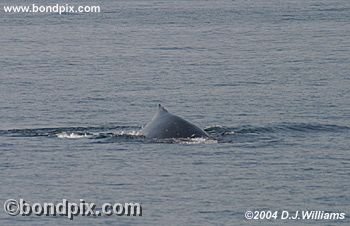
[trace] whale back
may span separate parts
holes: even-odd
[[[204,137],[208,137],[208,134],[198,127],[191,123],[185,120],[178,116],[172,114],[167,111],[163,106],[159,105],[158,110],[149,123],[141,130],[141,134],[148,138],[156,138],[160,139],[171,138],[185,138]]]

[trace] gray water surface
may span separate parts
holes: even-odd
[[[325,1],[242,1],[83,1],[77,0],[76,5],[100,5],[102,12],[93,14],[10,14],[0,13],[0,204],[10,198],[22,198],[29,202],[52,202],[64,199],[75,201],[81,199],[99,204],[106,202],[141,202],[143,209],[143,217],[76,217],[71,221],[65,217],[39,216],[8,216],[1,208],[0,225],[350,225],[350,156],[350,2],[345,0]],[[160,103],[170,111],[204,128],[214,138],[210,141],[153,141],[137,136],[137,132],[151,119]],[[346,213],[346,219],[337,221],[300,220],[245,220],[245,210],[320,210]],[[18,2],[24,4],[29,1],[1,1],[1,5]],[[43,5],[52,1],[41,1]]]

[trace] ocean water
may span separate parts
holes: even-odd
[[[345,0],[293,1],[125,1],[86,1],[76,0],[75,5],[100,5],[102,13],[82,14],[12,14],[0,13],[0,201],[0,225],[349,225],[350,221],[350,121],[350,2]],[[138,202],[142,204],[142,216],[76,217],[71,221],[67,217],[39,216],[9,216],[2,209],[5,199],[24,199],[30,203],[81,199],[99,204],[106,202]],[[213,138],[207,140],[148,140],[136,134],[151,119],[159,103],[165,106],[169,111],[186,119],[205,129]],[[247,210],[297,211],[314,210],[346,213],[345,220],[247,220],[244,215]],[[28,4],[28,1],[1,1],[1,6],[11,4]],[[53,1],[40,1],[49,6]],[[63,4],[72,2],[56,1]]]

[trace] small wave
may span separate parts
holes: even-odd
[[[143,137],[140,133],[139,131],[133,130],[129,131],[121,130],[122,131],[110,132],[88,133],[72,133],[62,132],[55,135],[59,138],[74,139],[86,138],[93,139],[95,139],[116,138],[120,140],[123,139],[131,139],[135,137]]]
[[[132,126],[128,126],[116,125],[118,126],[114,126],[80,127],[68,127],[46,128],[40,128],[20,129],[0,130],[0,136],[23,137],[35,137],[42,136],[53,137],[57,137],[57,134],[65,133],[69,134],[73,133],[82,135],[83,134],[90,134],[107,133],[110,131],[112,132],[116,130],[118,131],[135,130],[135,129],[139,131],[140,127]]]
[[[205,128],[204,130],[208,133],[212,135],[215,134],[222,134],[226,132],[234,132],[235,127],[227,127],[219,125],[213,125],[215,126],[210,126]]]
[[[274,124],[266,126],[260,126],[244,125],[237,127],[228,127],[217,125],[205,128],[205,131],[211,134],[229,135],[242,134],[258,134],[269,133],[292,132],[339,132],[350,131],[350,127],[345,126],[341,126],[329,124],[302,123],[280,123],[278,124]]]
[[[218,142],[218,141],[214,139],[202,138],[191,138],[189,139],[178,139],[178,143],[183,144],[217,144]]]
[[[125,135],[134,136],[142,136],[142,133],[141,135],[140,130],[137,131],[133,130],[131,131],[121,131],[114,133],[114,134],[118,136],[122,135],[121,136]]]
[[[175,138],[157,139],[145,139],[146,143],[160,143],[177,144],[214,144],[218,143],[218,140],[211,138],[204,138],[201,137],[197,138]]]

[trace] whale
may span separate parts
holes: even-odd
[[[148,123],[141,129],[140,134],[148,138],[156,139],[179,138],[200,138],[198,137],[208,138],[209,136],[207,133],[195,125],[191,123],[180,117],[170,113],[159,103],[157,111],[149,123]]]

